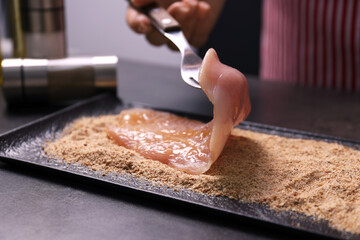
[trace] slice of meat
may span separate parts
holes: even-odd
[[[209,49],[204,58],[203,64],[199,76],[199,80],[201,87],[214,106],[213,111],[213,128],[210,143],[210,148],[212,156],[210,161],[214,162],[220,154],[233,127],[238,124],[246,118],[250,112],[251,107],[247,82],[245,76],[237,70],[221,63],[214,49]]]
[[[144,109],[137,109],[125,110],[120,114],[118,126],[109,128],[108,135],[112,138],[120,145],[136,151],[147,158],[157,160],[177,169],[193,174],[200,174],[206,172],[219,156],[234,125],[236,125],[246,118],[250,111],[250,103],[247,83],[245,76],[235,69],[220,63],[215,51],[211,48],[205,56],[199,76],[199,81],[202,88],[214,106],[214,117],[212,121],[206,124],[167,113]]]
[[[134,150],[143,156],[147,158],[159,161],[177,169],[193,174],[198,174],[208,168],[210,152],[209,147],[211,132],[212,128],[209,124],[205,124],[201,122],[177,116],[173,114],[147,109],[132,109],[122,111],[119,117],[119,126],[109,128],[108,135],[116,141],[120,145]]]

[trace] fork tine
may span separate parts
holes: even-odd
[[[188,78],[183,78],[183,79],[185,82],[193,87],[197,88],[201,88],[201,87],[197,79],[192,78],[194,77],[190,77]]]

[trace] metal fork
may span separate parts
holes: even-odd
[[[172,42],[174,43],[179,50],[181,54],[181,75],[184,81],[191,86],[197,88],[201,88],[198,78],[200,67],[202,63],[202,59],[195,53],[186,39],[184,35],[178,22],[163,8],[154,3],[140,8],[133,6],[130,1],[131,6],[148,16],[151,21],[152,25],[162,34]]]

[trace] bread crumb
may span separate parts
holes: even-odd
[[[288,138],[238,129],[234,129],[221,155],[208,172],[200,175],[191,175],[174,169],[156,161],[146,159],[134,151],[123,148],[107,137],[107,128],[110,124],[116,127],[117,115],[82,118],[77,120],[64,129],[61,137],[52,142],[46,142],[44,146],[45,152],[49,157],[62,159],[69,163],[79,163],[89,167],[95,171],[119,173],[125,173],[148,180],[155,186],[160,186],[170,187],[177,191],[182,188],[209,195],[226,197],[244,202],[265,204],[276,210],[288,210],[295,211],[329,221],[332,226],[340,230],[346,230],[356,234],[360,234],[360,151],[339,144],[320,141]]]

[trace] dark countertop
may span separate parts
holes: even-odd
[[[134,196],[99,188],[95,186],[50,175],[48,173],[10,164],[0,163],[0,239],[173,239],[263,239],[296,238],[299,234],[260,226],[256,223],[208,213],[201,210],[187,209],[181,206],[167,205],[152,199],[140,199]],[[360,142],[360,95],[333,92],[299,87],[285,84],[262,82],[253,77],[248,77],[253,110],[247,120],[255,122],[359,140]],[[202,92],[192,88],[180,81],[179,69],[120,61],[118,70],[119,94],[125,101],[145,102],[158,107],[210,115],[213,108]],[[40,107],[8,109],[3,99],[3,94],[0,89],[0,134],[60,109],[59,107]]]

